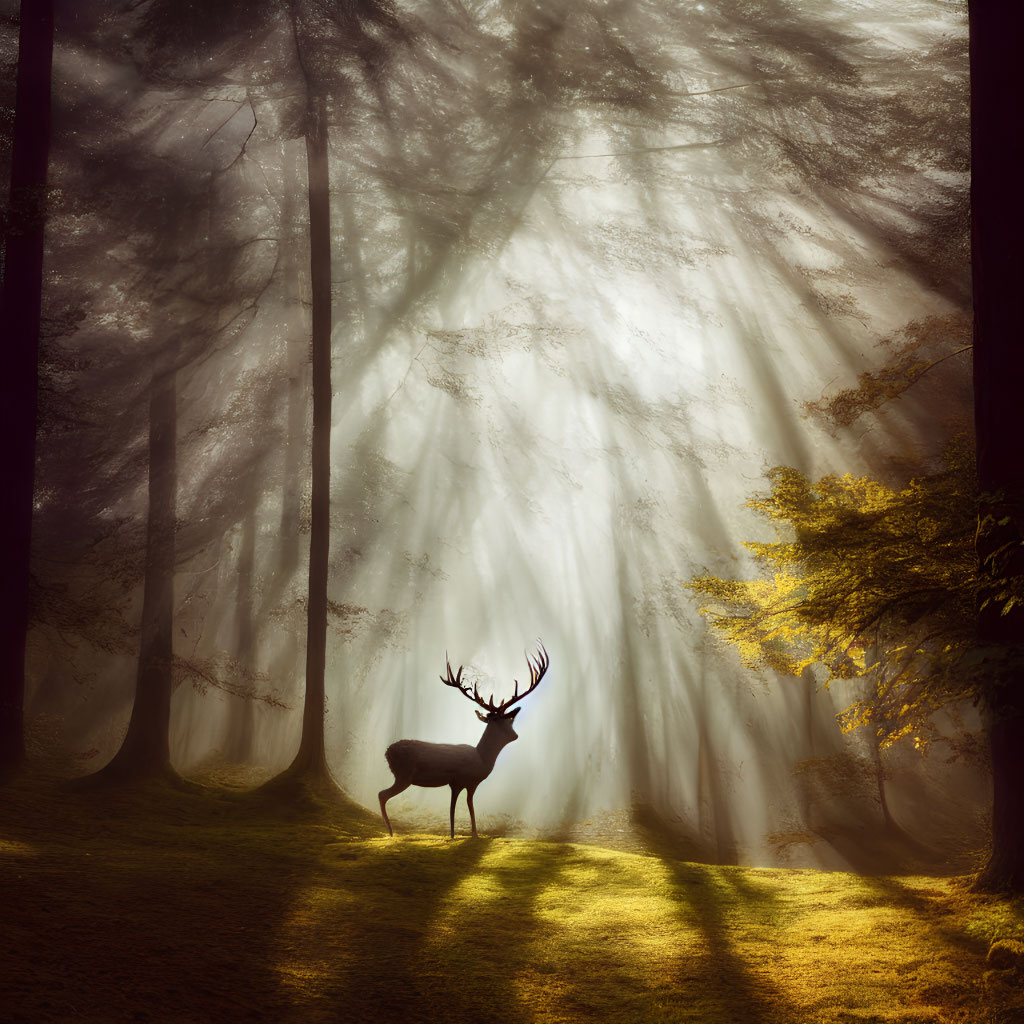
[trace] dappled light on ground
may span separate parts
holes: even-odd
[[[6,918],[0,937],[0,1001],[16,1024],[75,1019],[103,1024],[130,1019],[172,1024],[196,1020],[326,1023],[340,1019],[552,1024],[556,1022],[847,1023],[857,1020],[902,1024],[1010,1024],[1021,1007],[1020,990],[984,962],[991,939],[1024,937],[1024,904],[971,895],[958,880],[697,865],[663,854],[637,854],[584,845],[493,837],[449,839],[426,833],[384,838],[372,816],[322,802],[300,807],[265,794],[149,787],[140,791],[64,792],[25,780],[9,788],[0,823],[0,895]]]

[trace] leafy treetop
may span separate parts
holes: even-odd
[[[745,544],[764,571],[762,578],[738,581],[705,574],[688,585],[706,604],[702,609],[720,635],[737,647],[745,665],[797,676],[809,665],[820,664],[828,671],[827,681],[860,677],[873,681],[872,692],[839,715],[844,730],[870,725],[883,746],[909,735],[923,749],[933,734],[928,719],[938,708],[978,696],[983,662],[975,644],[977,569],[974,540],[977,523],[976,478],[969,440],[961,437],[946,449],[942,470],[916,478],[900,489],[868,478],[826,476],[813,482],[793,468],[777,467],[769,472],[770,494],[752,498],[747,505],[784,530],[792,539]]]

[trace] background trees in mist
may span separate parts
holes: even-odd
[[[871,482],[829,479],[812,484],[793,470],[774,470],[772,496],[751,503],[759,512],[792,525],[795,541],[748,545],[769,568],[769,581],[736,582],[707,577],[695,581],[695,590],[734,609],[715,621],[750,660],[797,673],[812,661],[826,664],[832,677],[870,673],[877,678],[872,696],[847,711],[848,724],[865,724],[886,741],[907,733],[919,733],[933,708],[967,698],[986,707],[994,788],[991,856],[978,881],[982,887],[1019,889],[1024,882],[1024,687],[1021,682],[1024,634],[1024,461],[1019,446],[1022,357],[1017,290],[1022,273],[1019,241],[1024,215],[1014,169],[1020,164],[1022,143],[1004,128],[1020,100],[1020,86],[1012,71],[1012,49],[1024,26],[1020,11],[980,0],[970,3],[974,423],[977,478],[961,454],[940,474],[915,480],[901,496],[919,507],[902,509]],[[887,377],[864,374],[851,402],[830,411],[859,413],[899,393],[936,363],[907,361],[914,343],[904,347]],[[979,491],[977,515],[967,516]],[[967,560],[970,538],[976,559]]]
[[[131,726],[111,772],[124,775],[170,772],[168,729],[172,688],[185,679],[276,702],[254,688],[252,673],[238,663],[212,668],[210,659],[173,649],[172,634],[186,636],[188,620],[173,625],[176,570],[216,555],[239,512],[228,509],[274,443],[274,420],[264,422],[258,442],[233,446],[228,467],[208,436],[239,428],[238,399],[229,383],[219,403],[197,423],[188,400],[232,365],[239,334],[256,319],[276,262],[266,220],[253,210],[245,226],[222,220],[224,180],[245,138],[244,129],[202,124],[218,100],[186,92],[177,108],[146,107],[146,90],[168,77],[170,60],[123,63],[118,38],[92,8],[78,20],[65,11],[62,76],[81,75],[85,98],[62,92],[54,169],[65,193],[51,225],[48,342],[43,352],[44,398],[40,429],[45,448],[36,495],[36,633],[55,683],[71,664],[79,683],[101,684],[100,714],[108,714],[97,664],[140,644]],[[249,402],[274,395],[265,375],[246,378]],[[196,595],[178,579],[186,606]],[[134,605],[142,583],[142,610]]]
[[[326,635],[327,691],[339,730],[323,737],[334,767],[357,788],[385,740],[440,713],[418,685],[441,635],[485,650],[558,621],[567,681],[552,690],[554,705],[588,681],[586,715],[553,714],[535,728],[558,765],[536,799],[580,812],[612,775],[732,857],[745,824],[735,793],[750,788],[753,806],[787,785],[789,744],[766,714],[746,733],[748,684],[705,650],[677,583],[708,559],[731,559],[733,491],[759,473],[761,442],[818,478],[818,457],[875,465],[920,461],[935,405],[828,444],[793,411],[829,377],[863,371],[870,341],[892,331],[904,302],[949,311],[967,299],[963,38],[909,28],[918,10],[873,11],[878,41],[840,8],[812,11],[783,2],[470,4],[151,3],[84,7],[59,48],[67,88],[61,90],[57,176],[67,196],[51,239],[53,335],[44,354],[48,392],[34,562],[40,595],[33,654],[33,710],[63,715],[70,745],[110,751],[126,718],[144,587],[151,382],[172,376],[177,397],[172,683],[221,688],[223,702],[174,690],[171,755],[190,763],[217,747],[282,766],[280,748],[294,749],[298,716],[243,696],[257,694],[297,706],[306,631]],[[330,485],[311,494],[308,339],[334,325],[332,358],[333,426]],[[308,232],[328,216],[311,212],[309,167],[329,163],[330,271],[314,289]],[[312,743],[324,734],[316,642],[305,694]],[[325,558],[306,563],[304,540],[318,515]],[[599,772],[582,751],[608,752]],[[310,154],[310,124],[327,125]],[[663,303],[666,318],[634,325]]]

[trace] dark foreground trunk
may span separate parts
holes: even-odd
[[[3,239],[2,284],[0,288],[0,329],[3,335],[3,372],[0,376],[0,435],[3,439],[4,464],[2,470],[4,497],[0,504],[0,680],[0,771],[17,767],[24,758],[23,708],[25,643],[29,617],[29,561],[34,485],[38,350],[40,329],[47,172],[50,134],[50,105],[53,17],[51,0],[22,0],[10,193]]]
[[[170,758],[169,735],[172,686],[176,481],[176,400],[174,374],[156,377],[151,385],[150,406],[148,512],[144,590],[139,657],[134,705],[126,735],[119,751],[101,773],[106,778],[141,778],[174,776]]]
[[[978,642],[988,655],[985,700],[990,722],[994,792],[992,856],[978,881],[983,888],[1024,890],[1024,604],[1007,608],[1007,595],[1024,584],[1024,455],[1021,389],[1024,384],[1024,334],[1018,296],[1024,273],[1021,245],[1024,227],[1020,194],[1020,169],[1024,164],[1024,138],[1018,125],[1024,94],[1019,73],[1019,50],[1024,34],[1024,6],[1002,0],[970,0],[972,112],[972,256],[975,318],[974,359],[976,437],[981,498],[977,542],[980,571]]]

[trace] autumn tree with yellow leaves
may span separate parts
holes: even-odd
[[[839,716],[844,729],[869,726],[882,747],[910,735],[922,747],[933,737],[932,715],[943,707],[978,697],[982,671],[991,667],[975,642],[977,563],[974,547],[977,504],[973,452],[963,438],[947,447],[942,468],[897,487],[864,477],[828,475],[814,482],[794,468],[777,467],[769,472],[770,492],[746,503],[778,529],[781,540],[745,544],[763,572],[757,578],[739,581],[706,574],[690,582],[718,634],[735,646],[746,666],[797,676],[809,665],[824,666],[828,681],[861,677],[870,683],[869,693]],[[984,597],[1009,603],[1020,598],[1006,593]]]

